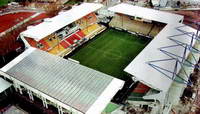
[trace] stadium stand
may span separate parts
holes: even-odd
[[[33,39],[29,38],[26,38],[26,39],[30,45],[30,46],[38,48],[42,50],[47,51],[52,54],[63,56],[65,56],[62,54],[67,54],[72,51],[73,48],[77,46],[79,45],[77,44],[83,43],[82,41],[84,40],[85,36],[85,34],[80,30],[78,30],[78,31],[66,37],[61,40],[60,38],[55,35],[51,35],[39,41],[38,42]]]
[[[143,84],[144,83],[139,83],[135,89],[132,91],[135,93],[143,93],[143,94],[148,92],[150,90],[150,86],[149,88],[148,86]]]
[[[161,27],[158,26],[151,23],[137,20],[133,17],[120,14],[115,14],[117,15],[113,18],[109,24],[112,27],[120,28],[126,30],[147,36],[151,36],[152,37],[156,36],[159,32]]]
[[[59,44],[60,45],[58,45],[54,47],[49,51],[48,52],[55,55],[60,55],[60,53],[61,53],[66,49],[64,47]]]
[[[85,36],[85,35],[80,29],[77,33],[77,37],[78,36],[82,38],[86,37]]]
[[[60,14],[54,17],[45,19],[42,23],[38,22],[39,24],[35,26],[31,27],[27,30],[21,33],[21,38],[26,40],[26,37],[30,37],[36,41],[38,42],[32,42],[34,41],[32,40],[27,40],[30,45],[34,47],[38,48],[53,54],[58,55],[64,56],[63,53],[67,53],[70,52],[80,45],[92,38],[96,35],[103,31],[106,27],[97,24],[97,18],[95,13],[93,12],[95,11],[102,7],[102,5],[100,4],[88,3],[84,3],[64,13],[60,13]],[[72,19],[70,18],[66,20],[64,17],[68,18],[69,16],[73,18]],[[79,13],[74,14],[74,12],[79,12]],[[45,14],[43,14],[42,17],[45,17]],[[32,34],[35,33],[39,33],[40,31],[40,34]],[[83,10],[82,12],[78,11]],[[72,15],[76,15],[77,16],[72,16]],[[48,29],[48,28],[52,28],[53,29]],[[45,30],[42,28],[46,28]]]
[[[92,24],[94,25],[91,25],[82,30],[82,31],[86,36],[86,38],[92,38],[96,35],[103,31],[103,29],[104,31],[106,27],[102,25],[96,24]]]
[[[76,34],[72,34],[72,35],[65,39],[65,41],[70,43],[72,45],[78,42],[80,39],[77,35],[76,37]]]
[[[64,40],[60,43],[64,48],[67,48],[71,45],[69,43]]]
[[[66,48],[66,49],[59,53],[58,55],[62,57],[65,57],[63,56],[67,55],[73,51],[71,48]]]
[[[80,40],[82,39],[78,36],[77,36],[76,32],[73,36],[78,40]]]
[[[45,40],[40,40],[42,41],[37,42],[33,39],[29,38],[26,38],[26,39],[32,47],[35,47],[45,51],[49,50],[50,47]]]
[[[30,45],[30,46],[38,48],[45,51],[50,51],[51,50],[59,44],[60,40],[57,36],[53,35],[50,35],[50,36],[43,39],[39,41],[38,42],[31,38],[26,38],[26,39]]]
[[[59,44],[60,40],[57,36],[52,36],[48,37],[44,39],[50,47],[53,47]]]
[[[45,40],[40,40],[39,42],[44,45],[45,48],[47,49],[51,48],[50,47]]]
[[[152,29],[150,33],[148,35],[152,37],[155,37],[162,29],[163,27],[164,29],[164,25],[160,25],[159,27],[159,25],[155,25]]]
[[[82,18],[76,22],[80,27],[82,29],[86,28],[87,26],[93,24],[97,22],[97,18],[95,14],[96,13],[91,13],[86,16]]]

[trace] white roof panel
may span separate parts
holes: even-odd
[[[156,10],[142,7],[136,6],[131,5],[131,4],[130,4],[123,3],[119,4],[108,9],[109,10],[114,12],[123,14],[131,16],[134,16],[142,18],[151,20],[164,23],[166,24],[169,23],[179,23],[184,17],[180,15],[170,13]]]
[[[0,93],[4,91],[11,86],[11,84],[0,77]]]
[[[140,81],[155,89],[163,91],[167,91],[172,83],[172,79],[169,78],[151,67],[147,62],[152,61],[165,59],[169,59],[170,57],[159,50],[161,48],[165,51],[169,52],[178,56],[183,56],[183,48],[181,48],[181,46],[165,48],[162,48],[163,47],[174,45],[178,45],[173,41],[169,39],[169,37],[170,36],[181,34],[182,33],[175,28],[177,27],[184,26],[180,28],[184,30],[185,31],[191,31],[195,32],[195,29],[179,23],[176,24],[168,24],[143,50],[124,70],[125,71],[131,74],[137,78]],[[172,60],[168,61],[161,61],[154,64],[157,65],[168,70],[173,72],[174,70],[175,65],[175,61]],[[180,38],[180,36],[170,37],[173,38],[178,38],[175,40],[189,44],[190,44],[191,38],[186,35],[182,35]],[[178,66],[177,73],[181,68],[181,66]],[[187,57],[189,53],[187,50],[186,57]]]
[[[77,6],[71,7],[73,8],[65,12],[61,13],[54,17],[47,20],[40,24],[28,29],[25,31],[21,33],[21,35],[35,39],[37,41],[38,41],[47,36],[58,30],[67,25],[70,24],[75,21],[99,9],[103,6],[102,4],[94,3],[84,3],[82,4]]]
[[[29,49],[5,66],[1,70],[5,72],[13,78],[22,82],[26,85],[36,89],[40,91],[44,94],[52,98],[57,101],[61,102],[69,107],[70,107],[83,113],[90,114],[97,114],[101,113],[116,93],[123,87],[124,81],[114,78],[108,75],[94,70],[81,65],[62,58],[34,48],[29,48]],[[63,106],[64,108],[68,109],[67,107]],[[33,91],[35,90],[30,90]]]

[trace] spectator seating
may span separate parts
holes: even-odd
[[[65,50],[63,46],[59,44],[60,45],[58,45],[54,47],[50,50],[48,52],[55,55],[58,55]]]
[[[78,36],[82,38],[86,37],[85,36],[85,34],[80,30],[76,33],[77,35]]]
[[[96,13],[91,13],[86,16],[82,18],[78,21],[77,22],[77,23],[80,27],[82,29],[88,26],[89,25],[93,24],[97,22],[97,18],[95,14]]]
[[[88,28],[83,29],[83,33],[87,35],[91,34],[93,32],[99,28],[101,27],[97,24],[94,24],[87,27]]]
[[[44,39],[50,47],[53,47],[57,45],[60,41],[60,39],[59,38],[55,36],[52,36]]]
[[[153,37],[157,35],[162,28],[161,29],[157,26],[155,25],[154,27],[152,23],[142,22],[144,21],[138,21],[131,18],[129,17],[131,16],[121,15],[116,15],[111,21],[109,24],[109,26],[119,28],[133,32],[134,32],[148,36],[152,36]]]
[[[50,46],[48,44],[45,40],[41,40],[38,42],[37,43],[34,39],[28,38],[26,38],[26,39],[31,46],[34,47],[38,48],[45,51],[49,50]]]
[[[70,43],[70,45],[72,45],[80,40],[80,38],[74,34],[65,39],[66,42]]]
[[[87,36],[84,37],[89,38],[90,38],[90,39],[94,37],[94,36],[98,34],[104,30],[105,30],[106,27],[102,25],[101,26],[98,24],[95,24],[91,25],[81,31]]]
[[[65,49],[69,47],[71,45],[69,43],[64,40],[62,41],[60,42],[62,43],[60,43],[62,47],[66,48]]]
[[[31,46],[35,47],[48,52],[55,55],[64,56],[67,54],[68,54],[78,46],[82,44],[88,40],[89,37],[90,39],[92,35],[93,36],[94,36],[102,31],[102,27],[105,29],[105,27],[97,24],[92,24],[83,30],[79,30],[72,34],[62,39],[56,36],[57,35],[52,35],[45,38],[38,42],[30,38],[27,38],[27,40]],[[87,35],[88,37],[87,39],[86,37]]]

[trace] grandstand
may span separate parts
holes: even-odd
[[[37,49],[33,48],[29,48],[22,54],[1,69],[0,73],[4,78],[13,82],[16,91],[22,95],[27,93],[31,101],[33,101],[37,98],[41,99],[41,103],[47,109],[52,105],[57,108],[59,114],[67,113],[80,114],[99,114],[103,111],[106,106],[117,92],[119,90],[123,87],[124,81],[114,78],[108,75],[94,70],[65,59],[50,54],[44,51]],[[8,86],[3,87],[1,86],[2,89],[8,88],[9,83],[4,84]]]
[[[155,109],[155,105],[156,106],[164,109],[158,113],[164,113],[168,114],[171,109],[172,105],[177,104],[182,93],[186,85],[191,84],[190,80],[190,76],[199,57],[198,52],[200,48],[196,38],[194,38],[200,34],[194,29],[181,23],[183,20],[183,16],[168,13],[140,7],[122,3],[108,9],[114,12],[118,15],[133,16],[138,18],[142,21],[144,19],[150,21],[148,22],[154,21],[166,24],[166,25],[154,38],[135,59],[134,58],[130,64],[123,70],[133,76],[133,80],[138,81],[148,86],[148,87],[144,86],[143,92],[147,93],[144,95],[137,94],[135,98],[135,95],[130,95],[128,99],[129,103],[141,105],[147,105],[153,109]],[[152,104],[148,102],[134,102],[136,101],[155,100],[159,101],[160,107],[156,102],[153,107]],[[137,88],[132,91],[140,92]],[[117,24],[116,28],[120,27]],[[125,29],[121,26],[122,29],[127,30]],[[148,89],[150,86],[150,90]],[[112,19],[116,20],[115,18]],[[121,23],[124,24],[124,22]]]
[[[115,15],[111,22],[109,23],[111,27],[113,27],[123,29],[128,31],[133,32],[136,34],[143,35],[147,37],[147,36],[151,38],[155,37],[162,29],[165,25],[166,24],[160,23],[156,23],[151,21],[145,20],[139,20],[133,16],[129,16],[121,14],[115,14]]]
[[[44,22],[37,25],[29,28],[25,31],[20,34],[20,36],[25,43],[27,47],[32,46],[48,52],[52,54],[60,56],[64,56],[70,53],[79,46],[103,31],[106,28],[102,25],[99,25],[98,22],[97,18],[94,12],[102,7],[102,5],[101,4],[91,3],[84,3],[82,4],[77,6],[73,6],[73,8],[65,12],[61,12],[56,16],[52,18],[48,18],[44,20]]]
[[[119,5],[109,8],[110,11],[116,12],[114,18],[111,20],[110,25],[111,26],[117,28],[123,29],[127,31],[136,33],[137,34],[144,35],[144,36],[152,38],[156,36],[162,29],[168,23],[174,23],[181,22],[183,21],[181,15],[180,17],[170,13],[162,12],[151,9],[134,6],[126,4],[119,4]],[[128,11],[123,10],[127,8],[124,7],[131,9]],[[173,21],[176,20],[178,21]],[[162,17],[163,16],[165,17]]]
[[[170,22],[170,25],[176,23],[182,22],[183,18],[182,16],[169,13],[158,11],[146,8],[138,7],[139,6],[134,6],[127,4],[124,3],[117,5],[113,7],[109,8],[109,10],[114,12],[124,14],[122,15],[127,15],[136,17],[141,19],[141,21],[144,17],[145,20],[161,22],[162,23],[169,24]],[[153,88],[158,88],[161,86],[156,86]],[[165,17],[172,17],[170,18],[163,18]],[[131,11],[127,10],[130,9],[131,9]],[[158,34],[162,33],[164,32],[161,32]],[[149,43],[152,44],[152,43],[153,42]],[[148,44],[147,48],[149,46]],[[125,71],[127,71],[126,68]],[[128,73],[130,73],[129,71]],[[146,26],[145,27],[146,29]],[[165,28],[166,30],[166,27]]]

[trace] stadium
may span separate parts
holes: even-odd
[[[103,5],[98,3],[82,3],[65,12],[61,12],[56,16],[51,18],[47,18],[41,23],[34,26],[30,26],[24,31],[19,36],[26,46],[26,51],[1,69],[1,74],[8,82],[4,82],[6,86],[4,90],[11,86],[10,82],[13,83],[15,90],[22,95],[26,96],[33,102],[38,98],[43,107],[47,109],[52,106],[57,109],[59,114],[67,113],[80,114],[88,114],[111,113],[117,111],[122,108],[124,104],[128,102],[130,106],[136,106],[145,107],[153,113],[158,112],[162,112],[169,113],[172,105],[178,102],[186,85],[191,84],[190,78],[190,74],[194,69],[199,57],[198,33],[197,30],[183,24],[183,16],[146,8],[135,6],[125,3],[121,3],[109,8],[105,11]]]

